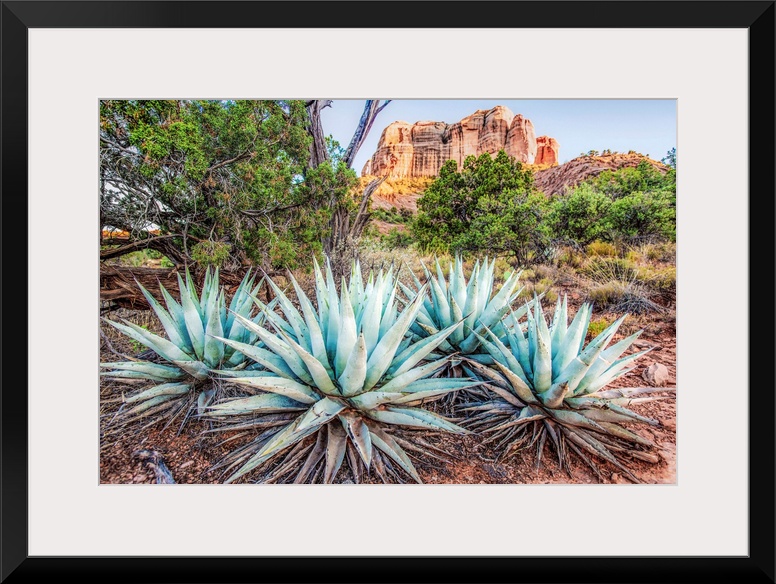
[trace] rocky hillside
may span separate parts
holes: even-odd
[[[536,186],[546,194],[559,194],[590,177],[596,176],[605,170],[614,170],[626,167],[636,167],[643,159],[664,173],[668,168],[661,163],[637,153],[614,153],[597,156],[581,156],[563,164],[550,167],[533,165]],[[378,189],[372,197],[372,209],[387,209],[407,210],[413,213],[417,212],[417,201],[434,178],[388,178]],[[364,176],[359,180],[362,188],[375,176]]]
[[[460,165],[467,156],[488,153],[494,154],[503,149],[507,154],[524,163],[548,165],[557,164],[559,157],[559,144],[555,139],[545,136],[536,137],[534,127],[531,121],[519,114],[515,115],[506,106],[497,106],[489,110],[479,110],[456,123],[449,125],[443,122],[421,121],[413,124],[403,121],[392,122],[383,132],[376,151],[363,168],[361,175],[388,176],[392,178],[413,178],[437,176],[442,164],[449,159],[455,160]]]
[[[627,167],[636,167],[643,159],[665,173],[667,167],[661,163],[637,153],[614,153],[597,156],[580,156],[563,164],[535,172],[535,183],[539,190],[548,195],[561,194],[568,188],[572,188],[581,182],[606,170],[615,170]]]

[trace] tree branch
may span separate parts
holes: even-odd
[[[366,100],[364,110],[358,125],[343,158],[348,167],[351,167],[357,153],[367,136],[376,118],[380,111],[386,107],[391,100],[386,100],[384,104],[380,104],[380,100]]]

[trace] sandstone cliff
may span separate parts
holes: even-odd
[[[506,106],[497,106],[489,110],[479,110],[456,123],[448,125],[442,122],[424,121],[412,124],[402,121],[393,122],[383,131],[376,151],[363,168],[362,175],[388,176],[395,178],[435,177],[446,160],[453,159],[460,166],[467,156],[485,153],[495,154],[502,149],[521,162],[532,164],[539,158],[542,164],[557,164],[559,156],[559,145],[554,139],[544,136],[537,138],[531,121],[519,114],[515,116]]]

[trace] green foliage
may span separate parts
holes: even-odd
[[[615,200],[610,207],[608,220],[613,234],[624,238],[647,237],[656,237],[662,239],[675,240],[676,234],[676,219],[675,196],[666,191],[641,192],[637,191],[623,196]]]
[[[588,293],[589,299],[602,307],[606,307],[619,312],[644,313],[664,310],[661,306],[653,301],[654,291],[659,288],[651,284],[651,272],[646,271],[627,259],[607,257],[593,257],[580,271],[593,281]],[[667,298],[669,287],[665,292],[661,291]]]
[[[676,289],[676,267],[670,266],[659,268],[648,266],[639,267],[637,274],[639,280],[666,300],[671,300],[675,299]]]
[[[552,210],[549,217],[555,237],[571,240],[583,245],[587,244],[608,234],[607,216],[612,203],[612,199],[589,183],[583,183],[564,196],[553,199]]]
[[[150,249],[144,249],[125,254],[117,259],[119,264],[133,267],[152,266],[157,265],[164,268],[174,267],[174,264],[165,256],[156,250]]]
[[[546,255],[550,241],[550,228],[544,219],[549,207],[546,197],[534,189],[532,172],[510,157],[502,150],[494,158],[487,154],[467,157],[459,173],[455,161],[448,161],[442,166],[438,179],[433,182],[418,201],[418,214],[411,228],[421,250],[434,252],[477,253],[487,252],[497,255],[507,255],[513,257],[519,265],[528,265]]]
[[[232,246],[226,243],[211,241],[203,241],[192,246],[191,251],[192,258],[201,265],[217,267],[222,267],[229,257]]]
[[[605,318],[599,318],[591,320],[591,321],[588,329],[586,339],[591,340],[603,332],[608,326],[613,324]]]
[[[586,245],[598,240],[604,242],[646,240],[675,241],[676,201],[676,178],[675,169],[671,168],[663,172],[643,159],[637,166],[603,171],[597,176],[582,183],[567,193],[554,197],[549,219],[554,237],[581,245]]]
[[[589,277],[602,281],[618,279],[619,280],[627,280],[635,278],[638,270],[635,264],[631,261],[627,259],[601,255],[602,256],[594,255],[580,271]]]
[[[392,229],[385,235],[381,237],[381,243],[390,250],[410,247],[414,242],[412,235],[408,232],[397,229]]]
[[[402,224],[409,222],[412,218],[411,213],[405,209],[399,210],[394,207],[392,207],[387,209],[381,208],[371,210],[371,218],[389,223]]]
[[[133,241],[148,236],[146,229],[159,228],[159,235],[176,235],[170,241],[177,264],[195,261],[192,250],[204,264],[235,268],[250,261],[268,268],[298,267],[300,258],[319,252],[333,207],[347,198],[356,175],[335,156],[341,148],[330,139],[329,146],[335,161],[309,169],[310,137],[306,127],[308,119],[303,100],[104,100],[100,102],[100,148],[101,223],[130,232]],[[229,244],[228,255],[223,257],[224,249],[213,242]]]
[[[668,151],[665,157],[661,159],[663,163],[675,170],[676,168],[676,148],[674,147]]]
[[[661,190],[667,190],[675,192],[675,176],[670,176],[663,173],[654,166],[645,160],[641,160],[637,166],[621,168],[617,170],[607,170],[603,171],[595,177],[586,181],[596,190],[602,192],[614,200],[621,197],[634,192],[651,192]]]

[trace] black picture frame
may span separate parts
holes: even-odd
[[[476,2],[478,11],[498,10],[500,14],[519,7],[521,27],[584,28],[746,28],[749,33],[749,183],[750,200],[749,215],[749,303],[758,306],[757,322],[767,331],[758,338],[750,314],[749,387],[758,389],[758,398],[749,402],[749,554],[744,557],[387,557],[29,557],[27,551],[27,403],[26,388],[28,288],[27,127],[27,33],[29,28],[124,27],[243,27],[255,21],[281,27],[307,27],[468,27],[473,2],[412,2],[66,1],[2,1],[2,195],[2,264],[1,287],[3,357],[0,395],[2,472],[1,581],[11,583],[71,580],[82,582],[327,582],[671,582],[738,583],[774,582],[774,336],[767,323],[775,324],[774,310],[774,144],[774,1],[600,1]],[[476,23],[477,27],[503,27],[504,19]],[[352,22],[342,21],[344,13],[352,14]]]

